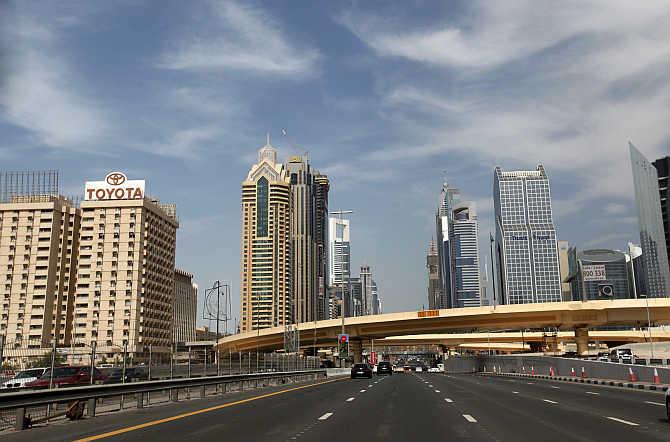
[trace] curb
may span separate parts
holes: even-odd
[[[490,376],[520,377],[538,379],[552,380],[559,381],[580,383],[598,385],[614,386],[618,387],[645,390],[660,391],[665,392],[670,386],[666,384],[657,385],[644,383],[635,383],[626,381],[612,380],[595,379],[572,377],[559,376],[537,375],[518,373],[504,373],[480,372],[479,375]]]

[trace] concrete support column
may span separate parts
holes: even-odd
[[[354,359],[354,363],[361,363],[362,361],[362,342],[359,338],[355,340],[350,340],[350,350],[352,354]]]
[[[584,356],[588,354],[588,340],[589,342],[588,328],[584,327],[580,327],[574,329],[575,336],[575,340],[577,348],[577,352],[579,356]]]

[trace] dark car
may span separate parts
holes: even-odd
[[[125,371],[125,382],[123,379],[123,368],[116,368],[111,371],[108,375],[105,381],[106,384],[117,383],[127,383],[137,381],[143,381],[148,379],[147,372],[143,368],[139,367],[127,367]]]
[[[377,374],[378,376],[385,375],[392,375],[393,373],[393,368],[390,362],[388,361],[382,361],[378,363],[377,368]]]
[[[42,376],[36,380],[26,384],[26,387],[33,388],[48,388],[51,382],[54,387],[63,387],[85,385],[91,384],[91,366],[64,366],[55,368],[53,372],[53,379],[51,380],[51,369],[46,370]],[[100,383],[105,381],[106,377],[96,368],[94,368],[93,379],[94,383]]]
[[[352,366],[351,371],[351,378],[353,379],[359,377],[373,378],[373,371],[370,365],[363,363],[359,363]]]

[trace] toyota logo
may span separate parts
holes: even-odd
[[[119,172],[111,172],[113,173],[109,173],[106,177],[106,182],[111,185],[116,186],[123,184],[126,180],[126,176],[123,173]]]

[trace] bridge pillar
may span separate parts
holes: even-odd
[[[577,350],[578,355],[583,356],[588,354],[588,342],[589,338],[588,333],[588,328],[584,327],[579,327],[574,330],[575,335],[575,339]]]
[[[350,341],[350,350],[353,356],[354,363],[361,363],[362,361],[362,341],[359,339],[353,339],[351,340]]]

